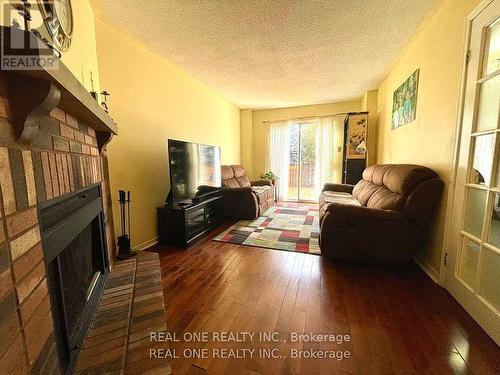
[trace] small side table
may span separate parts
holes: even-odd
[[[271,181],[274,188],[274,191],[275,203],[278,203],[279,199],[279,179],[274,179]]]

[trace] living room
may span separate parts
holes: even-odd
[[[176,0],[142,3],[112,0],[38,1],[2,1],[0,105],[0,370],[12,374],[93,373],[212,373],[329,373],[470,373],[500,373],[500,164],[499,85],[500,0],[346,1],[261,1],[235,2]]]

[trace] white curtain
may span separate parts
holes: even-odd
[[[315,163],[314,184],[315,192],[318,197],[325,183],[341,183],[342,165],[343,131],[343,127],[345,116],[324,116],[317,119],[315,147]]]
[[[271,123],[268,135],[268,147],[266,165],[266,170],[271,171],[277,176],[279,177],[279,193],[278,200],[287,200],[288,196],[289,176],[290,152],[290,135],[288,127],[292,123],[289,121]]]
[[[335,150],[334,156],[332,160],[333,178],[330,182],[337,183],[342,183],[343,158],[344,136],[344,123],[347,116],[345,115],[334,115],[333,118],[333,146]]]
[[[319,117],[307,123],[302,123],[301,126],[311,126],[315,127],[314,138],[314,172],[313,179],[315,199],[319,198],[319,195],[325,183],[340,183],[342,179],[343,131],[345,115]],[[271,171],[279,177],[279,200],[288,200],[289,179],[291,134],[291,127],[298,122],[293,120],[277,122],[271,123],[268,135],[266,170]],[[303,196],[301,199],[310,199]]]

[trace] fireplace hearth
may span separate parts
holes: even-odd
[[[67,194],[39,206],[40,227],[52,309],[60,366],[63,373],[71,373],[85,337],[104,286],[109,268],[104,234],[102,200],[100,184],[73,193]]]

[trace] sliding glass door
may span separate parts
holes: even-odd
[[[290,139],[290,151],[288,177],[288,195],[287,200],[292,201],[317,201],[320,190],[317,167],[317,157],[318,149],[317,145],[318,131],[318,122],[291,123],[288,128]]]
[[[289,156],[288,179],[288,187],[286,199],[288,201],[297,201],[299,198],[299,185],[300,147],[300,124],[294,123],[288,126],[288,130],[290,142],[289,146]]]
[[[275,121],[271,123],[268,136],[268,151],[266,163],[266,170],[271,171],[279,177],[279,201],[317,201],[324,183],[329,182],[341,183],[343,131],[343,116],[322,116],[315,118],[311,118],[306,121],[294,120]]]

